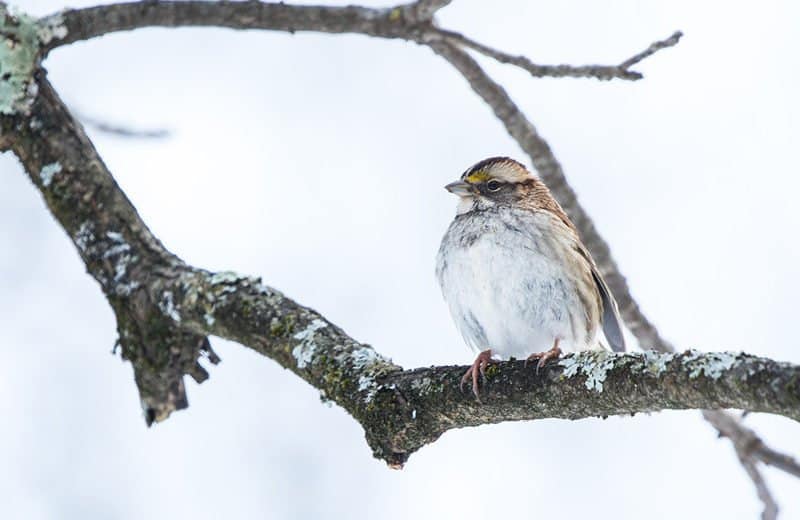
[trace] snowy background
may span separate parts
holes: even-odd
[[[756,518],[762,506],[731,448],[694,412],[567,422],[512,423],[449,432],[413,456],[401,473],[372,458],[358,425],[339,408],[321,405],[317,391],[273,362],[235,344],[211,339],[223,361],[203,386],[187,381],[191,407],[149,430],[144,425],[130,366],[110,353],[115,340],[114,314],[12,154],[0,156],[0,517],[11,519],[274,518],[616,518]],[[440,58],[414,44],[363,37],[199,29],[147,29],[60,48],[45,62],[51,80],[70,107],[90,116],[141,128],[168,128],[172,136],[158,141],[121,139],[88,129],[104,160],[151,228],[167,247],[194,265],[257,275],[406,367],[470,362],[473,356],[458,336],[434,281],[433,266],[439,240],[454,213],[455,199],[441,188],[476,160],[504,153],[530,163],[460,76]],[[679,348],[737,349],[800,363],[796,331],[800,265],[797,151],[800,147],[799,3],[793,2],[489,2],[457,0],[439,14],[441,24],[540,63],[617,63],[680,28],[684,41],[641,64],[644,81],[534,80],[519,70],[485,61],[553,147],[569,179],[610,245],[644,310]],[[746,420],[776,447],[800,455],[800,426],[784,418],[756,415]],[[800,482],[774,470],[766,474],[787,519],[800,517]],[[41,16],[66,6],[55,0],[17,0],[18,7]],[[89,6],[94,0],[70,0],[71,7]]]

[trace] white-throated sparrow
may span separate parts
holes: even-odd
[[[617,352],[625,349],[616,303],[572,223],[544,184],[517,161],[503,156],[480,161],[465,172],[460,180],[447,185],[446,189],[460,197],[456,216],[444,236],[438,253],[436,272],[444,296],[457,327],[468,345],[480,353],[471,367],[463,376],[462,385],[471,379],[474,394],[479,401],[478,375],[483,374],[492,357],[538,359],[537,370],[549,359],[566,352],[605,348],[598,338],[600,324],[611,348]]]

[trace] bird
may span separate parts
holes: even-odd
[[[616,302],[574,225],[544,183],[519,162],[509,157],[491,157],[475,164],[466,170],[457,181],[446,185],[445,189],[459,197],[455,216],[444,235],[436,258],[436,276],[454,322],[464,340],[478,355],[461,380],[461,388],[471,380],[473,394],[480,404],[479,373],[485,381],[486,368],[498,359],[537,360],[536,371],[561,354],[586,350],[602,350],[625,351],[625,344]],[[600,338],[601,327],[608,345]]]

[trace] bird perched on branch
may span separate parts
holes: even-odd
[[[458,181],[444,187],[459,197],[456,216],[444,236],[438,253],[436,272],[442,291],[456,325],[468,345],[480,354],[461,380],[462,386],[471,380],[474,394],[480,403],[479,377],[495,357],[537,360],[537,371],[550,359],[557,358],[561,353],[607,348],[598,338],[601,325],[608,344],[615,351],[624,351],[625,347],[616,303],[585,246],[581,242],[575,227],[544,184],[517,161],[506,157],[495,157],[481,161],[467,170]]]

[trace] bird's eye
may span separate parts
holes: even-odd
[[[487,189],[492,192],[494,192],[498,191],[502,187],[502,183],[496,180],[490,180],[487,184]]]

